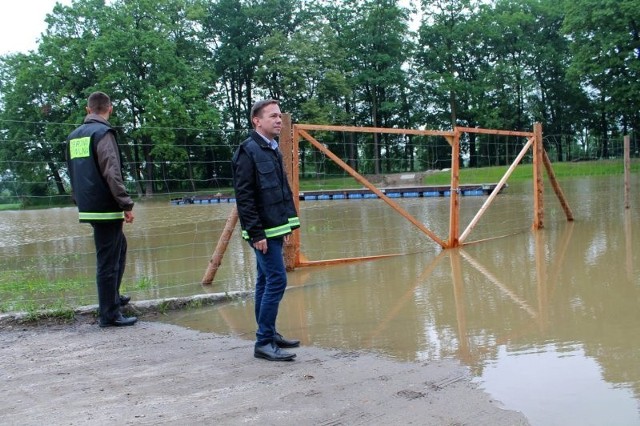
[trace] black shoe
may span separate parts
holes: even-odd
[[[125,306],[130,302],[131,298],[130,296],[124,295],[120,295],[119,297],[120,301],[120,305],[121,307]]]
[[[129,326],[134,325],[137,321],[137,317],[125,317],[121,313],[112,320],[99,320],[99,327],[112,327]]]
[[[255,346],[254,353],[255,358],[261,358],[266,359],[270,361],[289,361],[293,360],[296,356],[296,354],[284,351],[281,350],[278,346],[273,343],[269,343],[262,346]]]
[[[292,348],[297,347],[301,344],[299,340],[289,340],[284,338],[281,334],[277,333],[276,333],[274,337],[274,342],[278,347],[283,348]]]

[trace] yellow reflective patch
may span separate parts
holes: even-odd
[[[70,159],[81,158],[85,158],[90,156],[90,137],[83,137],[81,138],[73,139],[69,141],[70,155]]]

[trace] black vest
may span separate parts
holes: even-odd
[[[124,216],[123,210],[112,195],[108,185],[101,173],[97,162],[96,145],[108,132],[113,132],[112,128],[102,122],[90,121],[75,129],[67,138],[67,162],[72,189],[74,194],[74,198],[79,210],[79,222],[95,222],[123,220]]]

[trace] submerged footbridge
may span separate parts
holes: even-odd
[[[299,200],[304,201],[325,200],[366,199],[375,199],[380,198],[377,194],[366,188],[353,189],[317,190],[299,192]],[[390,198],[440,197],[447,197],[451,195],[451,188],[447,185],[433,185],[429,186],[413,186],[380,188],[380,191]],[[214,195],[204,195],[186,196],[171,199],[171,205],[202,204],[234,203],[236,198],[232,195],[216,194]],[[458,188],[458,194],[466,196],[478,196],[489,195],[498,185],[494,183],[489,184],[460,185]],[[503,191],[506,185],[499,190]]]
[[[352,199],[370,199],[381,198],[367,188],[361,189],[318,190],[300,192],[299,196],[300,200],[329,200]],[[451,192],[450,186],[446,185],[437,185],[435,186],[397,187],[380,188],[380,191],[390,198],[438,197],[443,197],[450,196]],[[467,196],[476,196],[489,195],[496,188],[497,184],[477,184],[475,185],[463,185],[458,187],[458,193]]]

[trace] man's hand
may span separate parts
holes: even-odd
[[[124,211],[124,219],[126,223],[133,223],[134,219],[134,215],[133,211]]]
[[[263,251],[261,252],[264,254],[268,253],[267,252],[268,246],[267,239],[263,239],[253,243],[253,247],[257,250]]]

